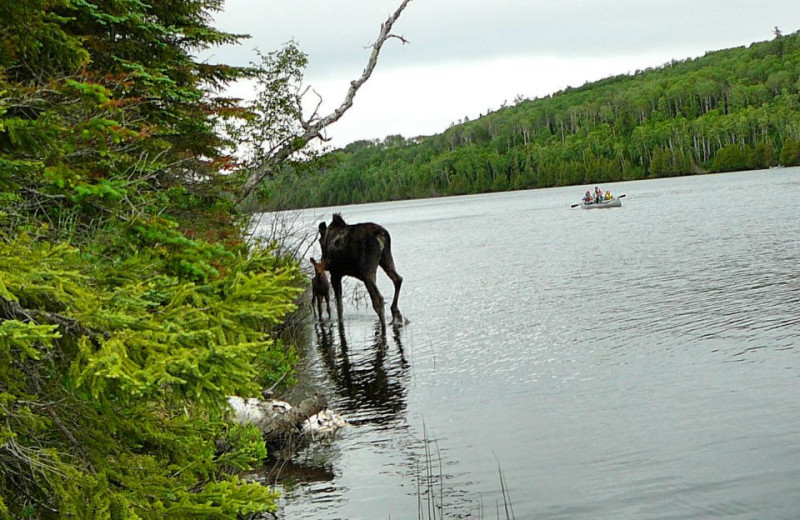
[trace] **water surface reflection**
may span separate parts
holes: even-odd
[[[312,375],[327,394],[330,406],[346,417],[349,424],[332,445],[314,447],[297,455],[292,462],[311,469],[306,474],[324,477],[318,481],[304,481],[303,485],[287,491],[282,503],[287,518],[345,518],[349,519],[403,518],[410,514],[417,518],[439,518],[442,507],[466,517],[476,508],[475,497],[459,484],[466,475],[455,475],[459,461],[450,459],[446,448],[426,429],[424,417],[408,418],[408,395],[411,384],[410,363],[406,356],[405,328],[396,324],[384,330],[373,315],[351,313],[352,317],[342,323],[332,319],[313,323],[314,361]],[[327,469],[340,463],[344,452],[350,456],[357,454],[358,473],[345,473],[340,470],[329,473]]]
[[[363,344],[350,348],[344,326],[330,321],[314,323],[316,346],[335,395],[337,409],[348,416],[348,421],[352,424],[368,423],[378,425],[383,425],[405,420],[406,400],[409,363],[405,359],[399,326],[393,326],[390,342],[377,321],[367,345]]]
[[[326,322],[313,326],[308,373],[352,423],[322,456],[334,479],[293,489],[285,507],[286,519],[418,518],[420,489],[427,500],[427,456],[435,454],[443,517],[491,518],[501,497],[497,462],[502,468],[517,518],[592,520],[598,518],[795,518],[800,508],[800,224],[795,208],[800,186],[800,167],[780,170],[609,184],[612,193],[628,193],[622,209],[595,212],[568,209],[582,190],[567,188],[334,208],[352,222],[376,221],[391,230],[393,255],[405,279],[400,306],[412,324],[381,336],[372,311],[347,308],[342,326]]]

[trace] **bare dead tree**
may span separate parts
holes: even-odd
[[[385,42],[392,38],[399,39],[403,44],[408,43],[404,37],[390,33],[392,27],[411,0],[403,0],[398,8],[382,25],[377,39],[372,45],[372,51],[366,66],[360,77],[356,80],[351,82],[350,86],[341,105],[327,116],[322,117],[318,115],[319,104],[308,119],[301,119],[302,133],[295,138],[286,141],[279,147],[263,162],[249,172],[240,194],[239,202],[248,197],[258,186],[262,182],[274,172],[277,166],[297,152],[305,148],[308,143],[315,139],[323,139],[322,133],[329,126],[337,121],[352,107],[354,99],[359,89],[371,76],[377,64],[380,53]]]

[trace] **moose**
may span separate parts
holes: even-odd
[[[320,243],[324,268],[330,272],[336,303],[338,319],[342,321],[342,277],[347,276],[353,277],[363,282],[369,294],[373,308],[380,319],[381,325],[385,328],[384,300],[376,284],[377,266],[381,267],[394,284],[394,295],[391,308],[393,322],[399,323],[403,320],[398,307],[399,294],[403,279],[396,270],[391,251],[391,240],[389,232],[380,225],[373,223],[360,223],[348,225],[339,213],[335,213],[329,226],[324,222],[319,223]]]
[[[309,259],[313,266],[315,273],[311,281],[312,295],[312,311],[316,305],[317,316],[322,320],[322,301],[326,303],[328,319],[331,315],[329,298],[330,284],[325,271],[325,259],[318,262],[312,257]]]

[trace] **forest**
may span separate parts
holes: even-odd
[[[710,52],[699,58],[674,61],[659,67],[608,78],[537,99],[519,99],[513,104],[471,121],[462,121],[438,135],[407,138],[397,135],[370,141],[359,141],[296,166],[262,184],[260,207],[283,209],[586,184],[795,165],[800,164],[800,32],[785,36],[776,29],[775,38],[747,46]]]

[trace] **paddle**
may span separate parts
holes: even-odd
[[[578,204],[573,204],[569,207],[571,208],[575,208],[581,205],[583,203],[576,203]],[[626,194],[621,194],[623,195],[620,195],[616,198],[622,198],[626,197]]]

